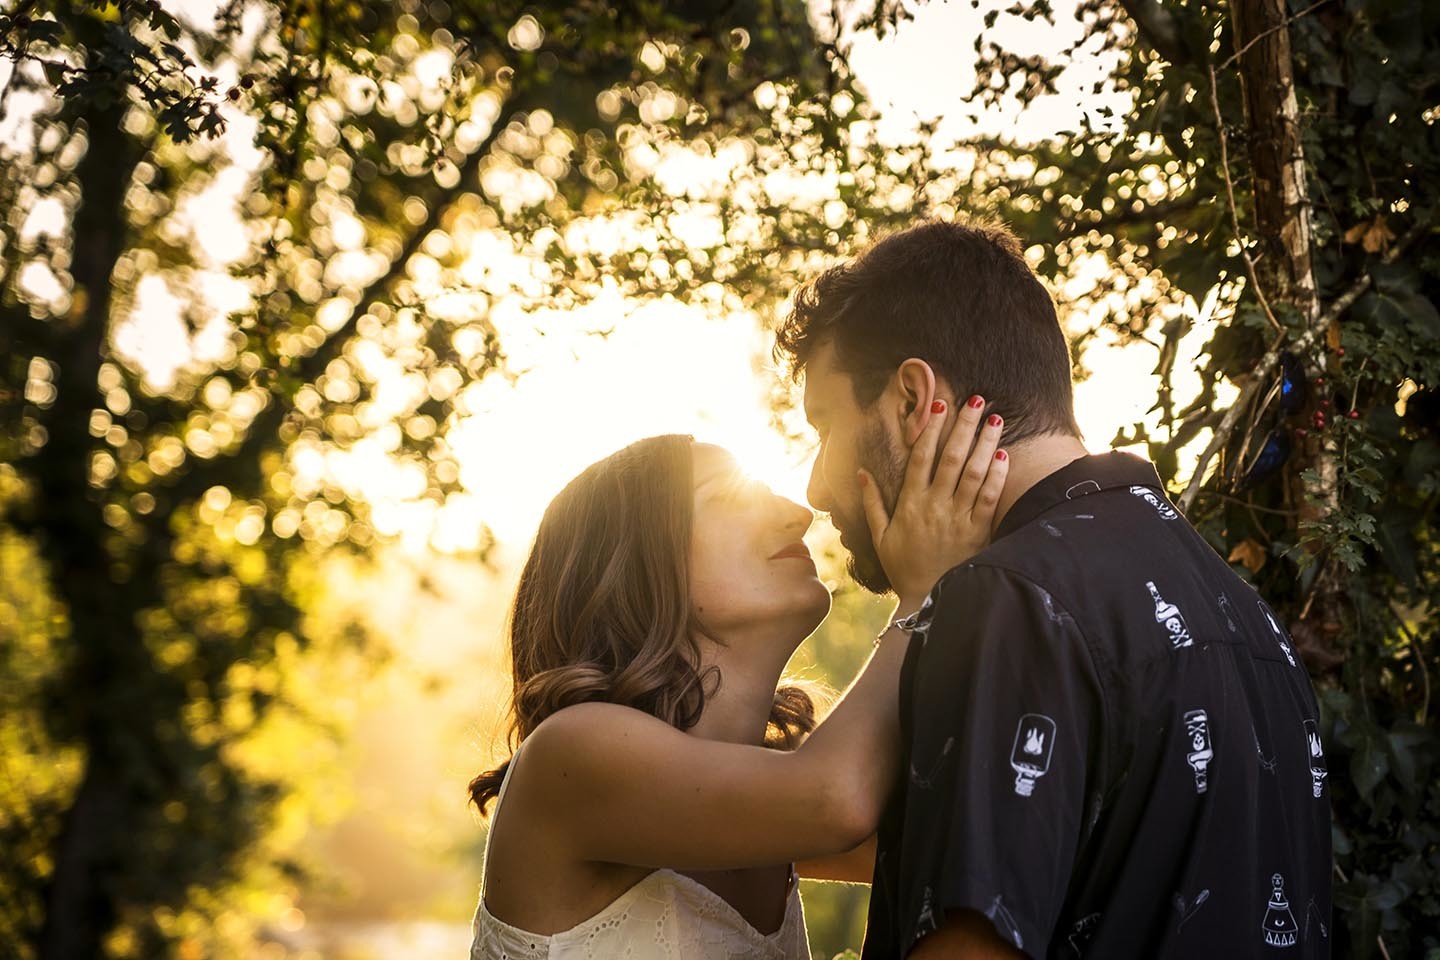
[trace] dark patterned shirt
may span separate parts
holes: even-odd
[[[1330,810],[1316,699],[1304,666],[1273,612],[1168,502],[1152,466],[1128,454],[1083,457],[1036,484],[1007,513],[991,547],[941,579],[927,603],[928,624],[914,633],[901,676],[901,718],[908,755],[881,825],[864,960],[902,957],[953,910],[977,910],[1028,956],[1052,958],[1316,958],[1330,955]]]

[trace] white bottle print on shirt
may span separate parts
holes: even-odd
[[[1222,613],[1225,619],[1225,623],[1227,628],[1230,633],[1234,634],[1238,632],[1238,628],[1234,620],[1233,611],[1230,601],[1227,595],[1223,593],[1219,595],[1218,602]]]
[[[1169,503],[1164,500],[1151,489],[1141,485],[1132,485],[1129,489],[1130,493],[1150,504],[1161,518],[1167,520],[1175,520],[1179,518],[1179,514]]]
[[[1035,782],[1048,772],[1053,750],[1053,743],[1056,726],[1052,718],[1037,714],[1024,714],[1018,724],[1009,764],[1017,775],[1014,789],[1019,796],[1028,797],[1033,793]]]
[[[1263,601],[1259,601],[1258,605],[1270,626],[1277,642],[1286,659],[1292,667],[1297,666],[1297,662],[1292,652],[1289,641],[1269,608]]]
[[[1265,944],[1275,947],[1290,947],[1297,943],[1298,926],[1290,909],[1284,893],[1284,878],[1277,872],[1271,877],[1272,893],[1266,911],[1262,927]]]
[[[1318,799],[1323,795],[1325,779],[1328,775],[1328,770],[1320,738],[1316,721],[1307,719],[1304,724],[1309,755],[1309,767],[1312,777],[1313,796]]]
[[[1155,583],[1147,580],[1146,585],[1154,601],[1155,621],[1166,628],[1172,647],[1176,649],[1192,646],[1194,641],[1192,636],[1178,607],[1162,598]]]
[[[1204,794],[1208,786],[1208,768],[1213,758],[1213,750],[1206,711],[1201,709],[1184,712],[1183,717],[1186,729],[1187,747],[1187,760],[1194,771],[1196,794]]]

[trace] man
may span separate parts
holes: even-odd
[[[937,398],[953,406],[983,395],[1003,421],[1011,463],[992,545],[936,584],[930,622],[914,632],[900,684],[903,770],[881,824],[864,957],[1327,957],[1330,910],[1330,816],[1316,700],[1304,667],[1273,612],[1170,505],[1153,466],[1126,453],[1087,454],[1073,415],[1070,356],[1051,301],[1005,229],[928,222],[888,238],[801,288],[778,333],[777,350],[804,380],[805,408],[822,441],[808,492],[813,507],[833,515],[857,581],[876,593],[889,589],[862,507],[856,472],[864,467],[893,507],[907,454],[904,438],[918,434]]]

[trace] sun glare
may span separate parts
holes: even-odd
[[[475,494],[474,505],[501,541],[529,541],[549,500],[582,468],[637,439],[663,433],[685,433],[727,448],[745,469],[785,495],[802,500],[806,471],[800,457],[769,425],[769,386],[754,374],[754,356],[767,349],[764,333],[752,316],[714,320],[698,309],[666,301],[636,305],[616,297],[603,299],[565,316],[519,316],[500,331],[514,368],[523,371],[513,384],[498,376],[485,379],[465,392],[469,415],[451,431],[464,485]]]

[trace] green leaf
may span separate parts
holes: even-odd
[[[1375,788],[1389,771],[1389,760],[1382,741],[1374,737],[1365,737],[1359,749],[1351,756],[1351,774],[1352,780],[1363,799],[1369,799]]]
[[[1414,792],[1416,785],[1416,763],[1410,748],[1411,740],[1403,734],[1392,732],[1388,738],[1393,767],[1396,778],[1407,792]]]

